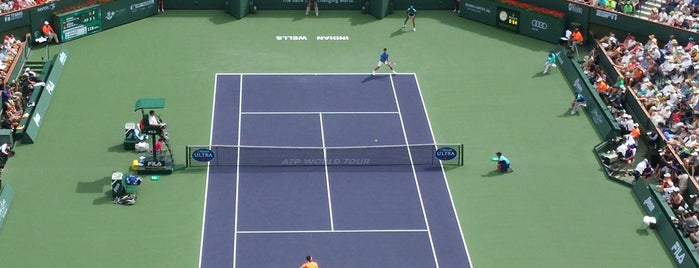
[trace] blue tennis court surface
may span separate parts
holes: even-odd
[[[358,161],[357,165],[270,166],[265,167],[234,165],[246,155],[217,155],[218,161],[233,161],[230,165],[209,166],[200,262],[200,267],[298,267],[309,254],[324,268],[365,267],[438,267],[455,268],[472,267],[442,168],[438,166],[413,165],[409,159],[405,165],[363,165],[362,159],[343,159],[337,161]],[[211,144],[270,147],[333,147],[435,144],[416,77],[412,74],[370,76],[362,74],[217,74],[216,82]]]

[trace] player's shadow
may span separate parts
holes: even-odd
[[[573,114],[570,113],[571,110],[569,109],[568,108],[565,112],[558,116],[560,118],[575,116],[580,116],[581,112],[579,110],[577,113]]]
[[[294,22],[302,20],[307,17],[308,17],[307,15],[303,14],[296,15],[296,13],[293,17],[292,15],[292,22]]]
[[[399,29],[395,31],[390,34],[390,38],[391,38],[402,35],[408,32],[403,28],[399,28]]]
[[[372,80],[379,79],[385,79],[389,77],[391,75],[387,74],[385,75],[383,74],[379,75],[368,75],[364,80],[363,78],[362,83],[364,83]]]
[[[531,77],[533,78],[537,78],[546,76],[549,74],[543,74],[542,72],[538,72],[536,73]]]
[[[482,174],[481,177],[494,177],[501,176],[506,174],[508,173],[504,173],[497,170],[493,170],[485,174]]]

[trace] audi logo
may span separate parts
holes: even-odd
[[[536,20],[532,20],[531,22],[531,26],[534,28],[543,29],[541,30],[546,30],[548,28],[548,24],[542,21]]]

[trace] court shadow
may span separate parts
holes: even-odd
[[[105,177],[89,182],[78,182],[77,186],[76,187],[76,193],[98,193],[102,192],[104,187],[109,185],[111,180],[111,176],[105,176]]]
[[[119,144],[108,147],[107,151],[110,152],[128,152],[131,150],[125,150],[124,147],[123,143],[121,144]]]
[[[443,168],[443,170],[448,172],[448,171],[459,168],[460,167],[462,166],[454,165],[445,165],[441,167]]]
[[[645,228],[641,227],[636,229],[636,233],[640,235],[645,236],[649,235],[649,233],[648,228]]]
[[[399,29],[395,31],[390,34],[390,38],[396,37],[397,36],[402,35],[406,33],[406,31],[404,31],[404,28],[399,28]]]
[[[316,17],[311,9],[311,14],[305,16],[305,4],[302,8],[293,10],[274,10],[258,9],[257,13],[247,15],[250,16],[265,18],[284,18],[289,19],[294,22],[309,19],[307,20],[330,18],[348,19],[351,26],[362,25],[375,22],[379,20],[368,14],[364,14],[359,11],[356,13],[349,13],[345,10],[325,10],[321,7],[319,11],[320,15]]]
[[[573,114],[570,113],[570,109],[567,110],[562,114],[558,116],[559,118],[575,116],[580,116],[580,112]]]
[[[302,20],[306,17],[308,16],[305,15],[296,15],[292,16],[292,22],[294,22]]]
[[[363,78],[362,83],[364,83],[372,80],[379,79],[385,79],[389,77],[389,75],[369,75],[364,79]]]
[[[543,72],[539,72],[535,73],[532,77],[533,78],[537,78],[549,75],[547,74],[543,74]]]
[[[212,23],[216,25],[220,25],[236,21],[239,20],[232,16],[213,16],[215,17],[210,17],[209,20]]]
[[[497,170],[493,170],[485,174],[481,175],[481,177],[494,177],[501,176],[506,174],[508,173],[503,173]]]

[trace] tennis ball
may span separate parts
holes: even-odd
[[[374,139],[374,142],[377,143],[378,141],[378,139]]]

